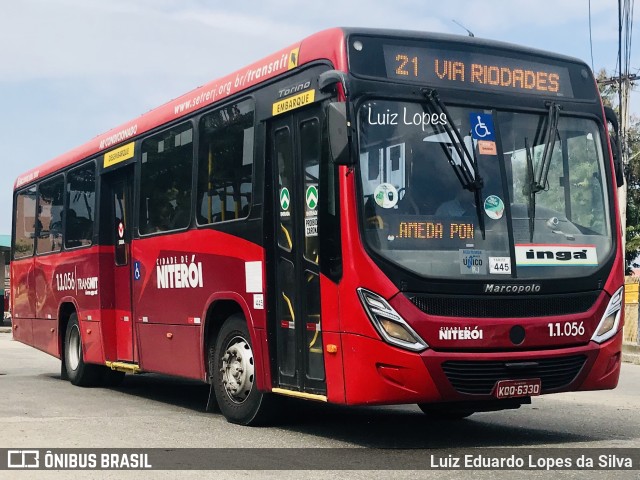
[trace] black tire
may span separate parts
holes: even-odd
[[[437,405],[426,403],[419,403],[418,406],[429,419],[436,420],[452,421],[461,420],[468,417],[474,413],[474,410],[455,408],[448,408],[442,405]]]
[[[64,361],[68,378],[73,385],[86,387],[99,385],[103,377],[103,367],[99,365],[88,364],[84,362],[80,329],[76,313],[72,313],[66,327],[64,346]]]
[[[249,333],[244,317],[240,314],[234,314],[225,321],[217,337],[214,348],[209,350],[210,379],[220,411],[230,423],[255,426],[269,423],[275,418],[276,400],[273,394],[261,392],[257,389],[255,382],[257,375]]]

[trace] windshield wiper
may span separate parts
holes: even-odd
[[[527,211],[529,222],[530,244],[533,242],[533,238],[535,226],[535,214],[536,200],[535,196],[538,191],[534,189],[535,182],[534,181],[534,172],[532,156],[528,143],[528,140],[525,136],[524,145],[526,156],[526,176],[527,180],[525,185],[523,187],[523,194],[527,195],[528,199]]]
[[[459,131],[455,127],[451,116],[446,106],[442,103],[436,90],[426,88],[422,90],[429,103],[428,105],[430,110],[441,118],[443,113],[447,122],[438,126],[444,131],[451,141],[452,146],[460,160],[460,164],[456,162],[448,147],[442,144],[443,150],[456,176],[464,189],[473,192],[478,224],[481,231],[483,240],[485,239],[485,223],[481,205],[482,199],[481,197],[483,185],[483,180],[479,173],[478,162],[472,139],[472,145],[473,155],[470,154]]]
[[[532,154],[529,148],[527,139],[525,136],[525,147],[527,167],[527,182],[523,188],[523,194],[527,195],[528,199],[528,209],[530,242],[533,242],[534,231],[535,227],[535,212],[536,202],[535,195],[547,188],[548,175],[556,140],[561,140],[558,128],[560,106],[554,102],[549,102],[549,110],[547,124],[547,128],[545,134],[545,144],[541,160],[534,168]]]
[[[452,167],[463,188],[472,191],[483,188],[483,181],[479,174],[478,169],[459,132],[456,128],[452,128],[453,121],[447,108],[441,101],[436,90],[432,89],[422,89],[423,93],[428,101],[432,112],[438,115],[444,114],[446,121],[444,125],[440,124],[437,126],[443,129],[451,141],[452,145],[460,159],[460,164],[456,163],[451,153],[447,148],[443,148]],[[473,169],[472,172],[470,165]]]
[[[549,111],[547,129],[545,136],[545,145],[541,162],[536,167],[536,175],[532,187],[536,193],[543,190],[547,187],[547,181],[551,159],[556,140],[560,140],[558,128],[560,106],[554,102],[549,102]]]

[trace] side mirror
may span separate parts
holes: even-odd
[[[346,111],[346,102],[332,102],[328,104],[327,111],[328,133],[331,158],[334,163],[338,165],[352,165],[353,163],[350,157],[348,123]]]
[[[605,106],[604,109],[606,121],[611,124],[614,132],[609,132],[609,137],[612,151],[616,181],[617,186],[620,187],[624,185],[624,167],[622,161],[622,155],[619,137],[619,125],[617,117],[614,111],[611,107]]]

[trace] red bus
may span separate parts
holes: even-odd
[[[251,425],[270,419],[281,395],[346,405],[417,403],[426,414],[456,419],[480,411],[516,408],[542,393],[615,388],[619,377],[623,316],[623,262],[616,196],[621,171],[607,125],[616,118],[603,108],[592,72],[584,62],[555,54],[475,38],[402,31],[336,28],[317,33],[260,61],[184,95],[20,176],[15,183],[11,275],[14,338],[61,359],[62,375],[76,385],[113,385],[128,373],[156,372],[210,383],[209,409],[219,408],[228,421]]]

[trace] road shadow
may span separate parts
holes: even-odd
[[[467,419],[456,421],[434,420],[424,415],[415,405],[364,407],[349,407],[298,400],[282,397],[281,414],[277,422],[271,428],[337,440],[368,448],[431,449],[482,447],[518,447],[600,441],[613,439],[605,433],[598,422],[594,421],[588,434],[566,431],[566,425],[560,426],[544,424],[552,417],[541,415],[539,422],[534,425],[523,425],[531,416],[531,412],[521,411],[478,413]],[[205,413],[205,406],[208,396],[209,386],[199,382],[153,374],[127,375],[121,386],[109,388],[114,391],[178,407],[201,414],[204,421],[209,415],[218,417],[219,413]],[[507,415],[514,420],[513,425],[506,424],[503,420]],[[601,419],[607,418],[607,412],[602,412]],[[522,410],[536,408],[525,405]],[[46,375],[59,380],[61,376]],[[579,425],[582,431],[585,425]]]

